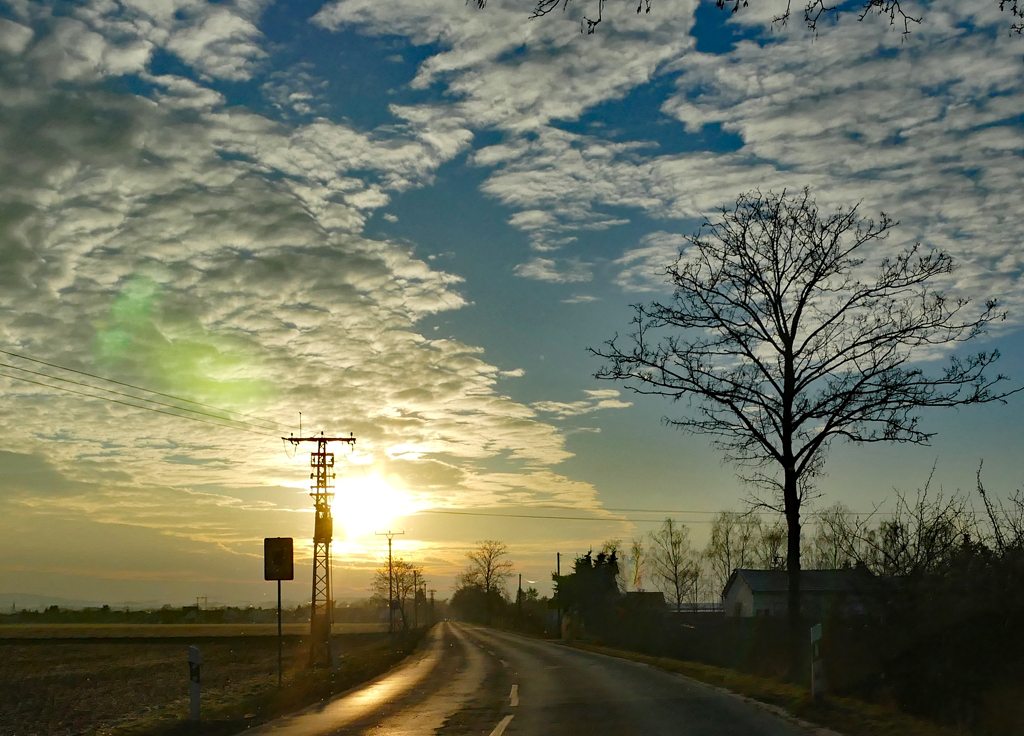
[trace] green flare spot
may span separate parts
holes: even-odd
[[[252,348],[241,341],[213,334],[203,328],[185,300],[167,294],[160,284],[148,276],[135,276],[127,280],[112,302],[106,320],[98,324],[94,342],[94,352],[99,364],[134,383],[197,401],[235,408],[244,407],[254,411],[274,394],[270,382],[249,378],[252,361],[246,354]]]

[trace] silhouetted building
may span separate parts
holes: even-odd
[[[858,615],[867,613],[867,594],[874,581],[872,574],[863,568],[836,570],[802,570],[800,574],[801,602],[801,615],[810,618],[823,618],[833,612],[845,615]],[[788,572],[781,570],[735,569],[727,582],[722,594],[725,613],[729,617],[784,616],[788,613]]]
[[[622,601],[623,608],[629,611],[650,611],[663,612],[667,610],[667,605],[663,593],[654,591],[627,591],[624,595]]]

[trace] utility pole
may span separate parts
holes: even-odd
[[[520,572],[518,578],[517,604],[518,608],[517,615],[520,628],[522,628],[522,598],[523,594],[522,587],[522,574]]]
[[[394,583],[392,553],[392,542],[393,536],[400,535],[404,535],[404,531],[398,532],[389,531],[382,533],[375,533],[379,536],[386,536],[388,541],[389,599],[388,603],[389,621],[389,634],[394,634],[394,611],[395,607],[394,592]]]
[[[435,603],[434,594],[436,593],[436,589],[430,589],[430,596],[429,609],[430,615],[429,619],[432,626],[436,622],[436,618]]]
[[[560,552],[556,552],[556,602],[558,618],[558,623],[557,621],[559,639],[561,636],[562,616],[560,589]]]
[[[315,481],[310,494],[314,501],[315,516],[313,542],[313,562],[310,619],[310,667],[326,665],[331,663],[330,642],[333,614],[333,604],[331,592],[331,561],[330,548],[333,535],[333,521],[331,506],[334,496],[334,454],[326,450],[329,442],[344,442],[353,447],[356,441],[354,437],[325,437],[322,431],[320,436],[302,437],[290,436],[282,439],[297,446],[300,442],[316,442],[316,449],[310,456],[310,479]]]
[[[418,628],[418,572],[415,568],[413,571],[413,595],[414,617],[414,629]]]

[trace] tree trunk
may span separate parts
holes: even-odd
[[[787,609],[789,628],[790,678],[798,680],[800,673],[800,648],[802,640],[802,627],[800,583],[801,560],[800,555],[801,532],[799,500],[797,490],[797,476],[794,468],[785,468],[784,477],[784,498],[787,527],[787,552],[788,594]]]

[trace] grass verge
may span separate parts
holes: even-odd
[[[202,704],[203,721],[198,724],[187,720],[187,701],[175,704],[159,712],[139,717],[113,727],[96,729],[95,736],[227,736],[325,700],[381,675],[413,652],[425,632],[420,630],[394,640],[383,636],[348,649],[340,661],[337,671],[309,670],[303,667],[293,667],[286,677],[283,688],[276,687],[276,676],[254,679],[236,688],[227,689],[206,695]]]
[[[0,643],[0,736],[217,736],[237,733],[248,727],[323,700],[382,674],[412,651],[423,635],[419,633],[392,641],[387,634],[350,634],[335,637],[335,646],[342,655],[338,671],[308,671],[308,638],[295,636],[283,638],[284,688],[277,689],[277,638],[258,636],[222,636],[187,639],[181,637],[6,639]],[[202,723],[198,726],[186,720],[189,710],[187,654],[189,644],[199,645],[203,656]]]
[[[779,708],[798,719],[835,731],[846,736],[954,736],[960,732],[918,719],[890,708],[850,698],[830,697],[822,703],[816,703],[807,688],[705,664],[652,656],[581,642],[571,642],[569,646],[588,651],[626,659],[680,674],[698,681],[722,688],[744,697]]]

